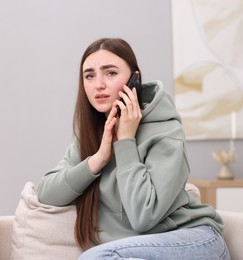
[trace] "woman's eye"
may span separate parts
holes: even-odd
[[[84,77],[87,79],[92,79],[94,76],[95,75],[89,74],[88,74]]]
[[[113,71],[109,71],[107,74],[110,76],[114,76],[117,75],[117,72]]]

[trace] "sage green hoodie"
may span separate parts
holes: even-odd
[[[59,206],[71,204],[97,177],[101,175],[100,188],[100,206],[99,211],[100,239],[102,243],[125,237],[142,234],[157,233],[173,230],[179,228],[193,227],[201,225],[209,225],[221,232],[223,225],[221,218],[211,206],[199,204],[196,199],[185,191],[185,187],[189,174],[189,167],[186,152],[184,134],[181,124],[180,117],[176,110],[172,99],[159,80],[143,84],[143,96],[144,108],[141,121],[135,138],[120,140],[114,143],[114,155],[109,162],[102,170],[99,175],[93,175],[88,166],[87,159],[81,162],[78,147],[75,142],[69,146],[64,157],[53,170],[49,171],[43,178],[38,187],[38,199],[43,203]]]

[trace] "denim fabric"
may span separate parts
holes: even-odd
[[[147,260],[174,260],[172,259],[181,260],[211,260],[215,259],[229,260],[230,258],[228,250],[223,238],[214,228],[207,226],[198,227],[187,229],[181,229],[164,233],[148,235],[143,235],[121,239],[100,245],[92,248],[86,251],[80,256],[78,260],[96,260],[100,259],[107,260],[105,259],[118,260],[126,259]]]

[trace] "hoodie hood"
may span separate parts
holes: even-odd
[[[142,91],[142,96],[144,108],[142,111],[142,118],[141,123],[156,122],[166,121],[171,120],[178,120],[181,124],[181,120],[180,116],[176,110],[174,103],[171,97],[165,89],[162,82],[160,81],[151,81],[153,82],[149,82],[142,85],[143,90]]]

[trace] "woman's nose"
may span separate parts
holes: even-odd
[[[96,88],[99,89],[104,89],[106,87],[104,79],[102,76],[97,76],[96,81]]]

